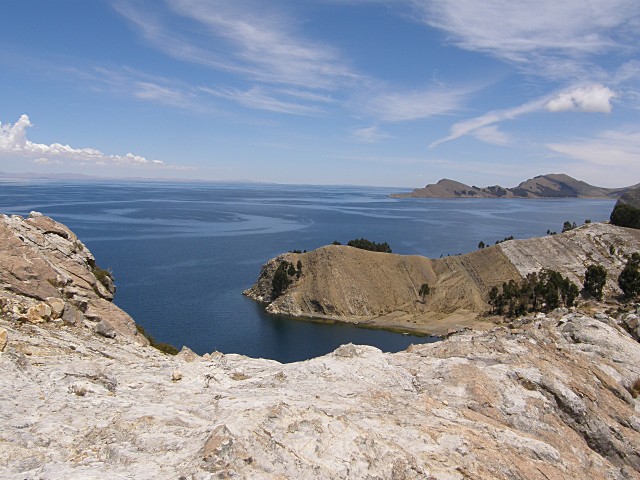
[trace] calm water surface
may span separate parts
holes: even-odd
[[[100,266],[113,269],[118,289],[115,301],[160,341],[191,348],[200,354],[216,350],[290,362],[322,355],[347,342],[374,345],[386,351],[397,351],[431,339],[337,324],[330,325],[286,319],[264,314],[262,306],[240,295],[256,280],[263,262],[292,249],[310,250],[333,242],[362,237],[390,244],[395,253],[424,255],[435,258],[474,250],[481,240],[489,244],[510,235],[520,238],[544,235],[547,229],[560,231],[565,220],[582,224],[586,218],[596,221],[606,220],[615,202],[606,200],[391,199],[386,195],[400,190],[384,188],[135,182],[0,182],[0,213],[26,215],[35,209],[69,226],[91,250]]]

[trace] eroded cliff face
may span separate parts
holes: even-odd
[[[36,323],[49,322],[55,325],[67,325],[79,328],[89,328],[97,333],[114,337],[118,335],[129,337],[146,344],[146,339],[138,334],[130,316],[111,303],[115,288],[109,276],[101,275],[93,256],[76,235],[65,226],[33,211],[27,219],[17,216],[0,215],[0,310],[2,316],[14,321]]]
[[[638,314],[607,315],[560,311],[519,319],[507,327],[457,333],[440,342],[413,346],[404,352],[389,354],[372,347],[347,344],[322,357],[291,364],[216,352],[201,357],[185,348],[175,357],[164,355],[120,329],[115,336],[96,334],[94,321],[83,316],[80,323],[63,321],[55,314],[38,319],[6,305],[52,304],[52,296],[81,311],[84,296],[88,305],[101,299],[89,274],[92,258],[79,243],[67,228],[35,215],[31,219],[3,218],[0,244],[12,263],[2,263],[3,307],[0,322],[0,479],[33,479],[47,478],[178,479],[250,478],[255,479],[488,479],[640,479],[640,401],[630,393],[640,393],[640,344],[626,330],[639,331]],[[425,260],[416,258],[405,264],[407,276],[431,273]],[[62,278],[54,286],[48,281],[54,273]]]
[[[467,254],[438,259],[371,252],[345,246],[329,246],[304,254],[285,254],[265,264],[255,285],[244,293],[252,298],[266,303],[267,311],[284,315],[328,318],[385,328],[394,328],[442,335],[464,327],[487,328],[493,325],[483,317],[491,309],[487,302],[490,288],[511,280],[520,281],[528,274],[545,268],[558,271],[582,288],[586,266],[592,263],[602,264],[608,271],[608,280],[605,294],[610,296],[620,294],[616,280],[626,261],[625,256],[640,249],[640,231],[599,223],[588,224],[563,234],[525,240],[513,240]],[[302,265],[301,277],[291,276],[292,283],[279,298],[272,298],[272,281],[275,270],[282,261]],[[419,293],[423,282],[430,286],[430,293],[422,298]]]

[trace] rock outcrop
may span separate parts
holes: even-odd
[[[108,331],[113,336],[120,335],[135,338],[146,345],[147,340],[139,335],[130,316],[115,306],[112,301],[115,288],[109,275],[98,267],[93,256],[76,235],[65,226],[36,212],[32,212],[27,219],[17,216],[0,215],[0,310],[3,316],[15,321],[34,323],[50,322],[57,325],[70,325],[80,328],[88,327],[102,334]]]
[[[634,188],[627,191],[618,199],[617,204],[626,204],[631,206],[637,209],[640,209],[640,188]]]
[[[608,277],[605,293],[610,296],[620,294],[616,280],[626,261],[626,256],[640,249],[640,232],[603,223],[585,225],[562,234],[526,240],[512,240],[467,254],[438,259],[371,252],[350,247],[332,245],[302,254],[288,253],[271,260],[263,267],[258,282],[244,294],[267,304],[267,311],[291,316],[325,318],[371,326],[443,335],[449,331],[467,327],[478,328],[492,326],[483,316],[490,308],[487,302],[490,288],[512,280],[520,282],[527,274],[545,269],[556,270],[582,288],[586,266],[593,263],[601,264],[607,269]],[[302,264],[302,272],[299,278],[291,276],[292,284],[278,298],[272,298],[272,279],[278,265],[283,261]],[[419,294],[422,283],[429,284],[430,293],[423,298]]]
[[[537,176],[520,183],[517,187],[505,188],[498,185],[487,187],[470,186],[459,182],[447,179],[442,179],[435,184],[429,184],[423,188],[418,188],[408,193],[391,194],[391,197],[398,198],[617,198],[630,189],[638,186],[619,188],[606,188],[594,186],[582,181],[577,180],[565,174],[549,174]]]
[[[188,351],[173,358],[124,338],[117,342],[82,329],[0,320],[0,327],[8,331],[8,344],[0,355],[0,409],[3,427],[0,432],[0,477],[10,479],[65,478],[211,479],[215,478],[420,479],[545,479],[554,478],[625,479],[640,478],[640,402],[629,393],[640,376],[640,344],[604,313],[594,318],[577,314],[522,319],[510,328],[501,327],[482,333],[467,330],[438,343],[413,346],[408,351],[389,355],[373,347],[344,345],[329,355],[293,364],[216,353],[199,358]]]

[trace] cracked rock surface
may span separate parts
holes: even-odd
[[[173,358],[126,338],[106,338],[79,327],[0,321],[9,341],[0,356],[0,478],[182,478],[305,478],[560,479],[586,478],[619,479],[640,478],[640,404],[628,392],[640,373],[640,345],[612,320],[595,319],[575,313],[556,318],[525,319],[518,329],[501,327],[485,332],[463,332],[438,343],[413,346],[408,351],[389,355],[369,346],[344,345],[329,355],[293,364],[219,353],[199,357],[187,350]]]

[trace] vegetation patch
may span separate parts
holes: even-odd
[[[640,293],[640,254],[636,252],[632,254],[618,278],[618,283],[626,298],[629,299],[635,299]]]
[[[96,265],[92,266],[92,272],[96,279],[104,286],[108,288],[113,284],[114,280],[113,274],[110,269],[108,270],[103,269]]]
[[[364,238],[357,239],[351,240],[346,244],[349,246],[361,249],[370,251],[388,253],[392,253],[392,250],[387,242],[379,243],[374,242]]]
[[[528,312],[543,311],[550,311],[561,306],[572,307],[579,294],[578,287],[557,271],[544,269],[539,273],[530,273],[522,283],[518,285],[515,281],[503,282],[501,291],[496,285],[489,291],[489,303],[493,308],[493,313],[500,315],[505,314],[510,317],[524,314]]]
[[[151,346],[166,354],[172,355],[176,355],[180,352],[176,347],[167,343],[160,342],[156,342],[155,338],[148,334],[142,326],[136,323],[136,328],[138,332],[148,340]]]
[[[623,227],[627,227],[636,229],[640,229],[640,209],[624,203],[617,203],[614,208],[610,216],[610,220],[612,224]]]
[[[587,267],[585,274],[585,279],[583,285],[586,293],[598,300],[602,300],[603,294],[603,289],[606,283],[607,273],[605,268],[601,265],[592,264]]]
[[[283,294],[286,289],[293,283],[293,277],[299,279],[302,273],[302,264],[301,260],[298,260],[296,265],[286,261],[281,261],[276,270],[273,276],[271,284],[272,288],[271,294],[272,300],[274,300]]]

